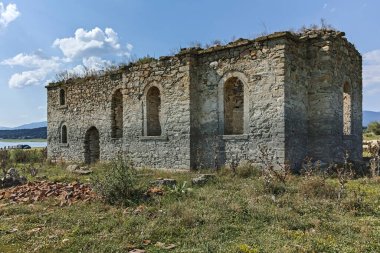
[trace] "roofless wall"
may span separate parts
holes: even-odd
[[[100,76],[77,78],[48,85],[48,154],[50,158],[78,162],[93,162],[98,159],[108,160],[120,154],[129,156],[138,167],[177,168],[214,168],[246,160],[259,163],[260,147],[269,147],[271,159],[282,164],[287,160],[298,167],[306,155],[325,161],[341,161],[343,152],[347,149],[353,159],[361,159],[361,56],[344,37],[344,33],[328,30],[312,30],[299,34],[284,32],[276,33],[253,40],[241,39],[224,46],[215,46],[208,49],[194,48],[184,49],[175,56],[139,62]],[[62,125],[66,127],[67,142],[62,142]]]

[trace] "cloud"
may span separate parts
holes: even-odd
[[[375,50],[368,52],[363,55],[363,57],[365,64],[380,64],[380,49],[376,49],[378,50]]]
[[[44,56],[42,50],[38,50],[32,54],[25,54],[21,53],[13,57],[2,61],[1,64],[11,66],[19,66],[24,67],[33,68],[40,67],[38,68],[49,67],[57,67],[59,64],[60,60],[58,57],[54,57],[48,58]]]
[[[53,44],[53,47],[59,48],[63,55],[59,57],[55,56],[51,57],[46,57],[41,49],[31,54],[27,54],[21,53],[11,58],[2,61],[0,64],[12,67],[24,68],[25,70],[21,72],[13,74],[10,78],[8,83],[10,88],[21,88],[34,85],[48,84],[60,73],[74,74],[74,76],[81,76],[86,74],[90,70],[98,71],[112,65],[110,59],[116,61],[119,59],[124,60],[130,56],[130,53],[133,48],[132,44],[123,44],[126,46],[121,46],[117,33],[111,28],[106,28],[104,31],[97,27],[89,31],[87,31],[82,28],[76,29],[74,37],[56,39]]]
[[[58,47],[62,52],[64,56],[71,60],[81,58],[86,58],[94,56],[99,57],[113,55],[122,56],[124,55],[129,56],[130,52],[132,48],[128,43],[124,48],[120,45],[118,35],[112,28],[106,28],[104,31],[97,27],[96,26],[93,30],[87,31],[82,28],[76,29],[74,37],[63,38],[61,39],[56,39],[53,44],[54,47]]]
[[[376,84],[380,84],[380,49],[378,49],[365,53],[363,56],[363,82],[364,86],[368,86]]]
[[[0,4],[0,30],[6,28],[8,25],[10,23],[16,19],[20,14],[20,13],[17,8],[16,4],[8,4],[6,7],[1,1]]]
[[[101,59],[100,57],[96,57],[92,56],[93,57],[85,58],[83,60],[83,66],[84,66],[89,69],[98,70],[104,69],[104,67],[110,66],[112,63],[110,61]]]
[[[13,67],[17,66],[27,68],[32,70],[25,71],[18,73],[13,74],[9,80],[9,87],[14,88],[22,88],[28,86],[37,85],[42,83],[50,74],[55,72],[59,70],[62,64],[60,59],[58,57],[54,57],[48,58],[43,55],[41,50],[40,50],[33,54],[19,54],[13,57],[14,58],[7,59],[1,62],[2,65],[7,65]]]
[[[88,70],[93,71],[97,71],[102,70],[113,64],[109,61],[101,58],[92,56],[94,57],[84,58],[82,60],[82,64],[80,64],[68,70],[67,71],[69,75],[80,76],[84,76]]]

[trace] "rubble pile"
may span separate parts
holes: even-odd
[[[29,182],[26,184],[0,190],[0,200],[5,199],[15,202],[31,203],[43,200],[47,198],[53,198],[59,201],[61,206],[64,205],[70,205],[78,201],[83,201],[87,202],[97,198],[96,194],[92,189],[89,184],[84,184],[76,182],[70,183],[53,182],[43,181],[37,181],[35,182]]]

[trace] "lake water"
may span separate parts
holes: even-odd
[[[2,148],[10,146],[16,146],[21,144],[25,145],[29,145],[31,147],[45,147],[47,146],[47,142],[30,142],[26,141],[20,142],[4,142],[0,141],[0,148]]]

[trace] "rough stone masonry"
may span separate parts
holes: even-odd
[[[169,168],[180,169],[214,168],[242,161],[260,162],[260,149],[265,146],[270,150],[270,158],[279,163],[291,162],[294,167],[298,167],[306,156],[325,162],[341,162],[346,150],[352,160],[362,160],[362,57],[353,45],[346,40],[344,32],[322,29],[318,30],[307,30],[301,33],[279,32],[252,40],[240,39],[223,46],[217,45],[207,49],[197,48],[182,49],[177,55],[137,62],[99,76],[89,76],[52,83],[47,86],[48,100],[48,157],[57,160],[91,163],[101,160],[108,160],[120,155],[128,156],[139,167]]]

